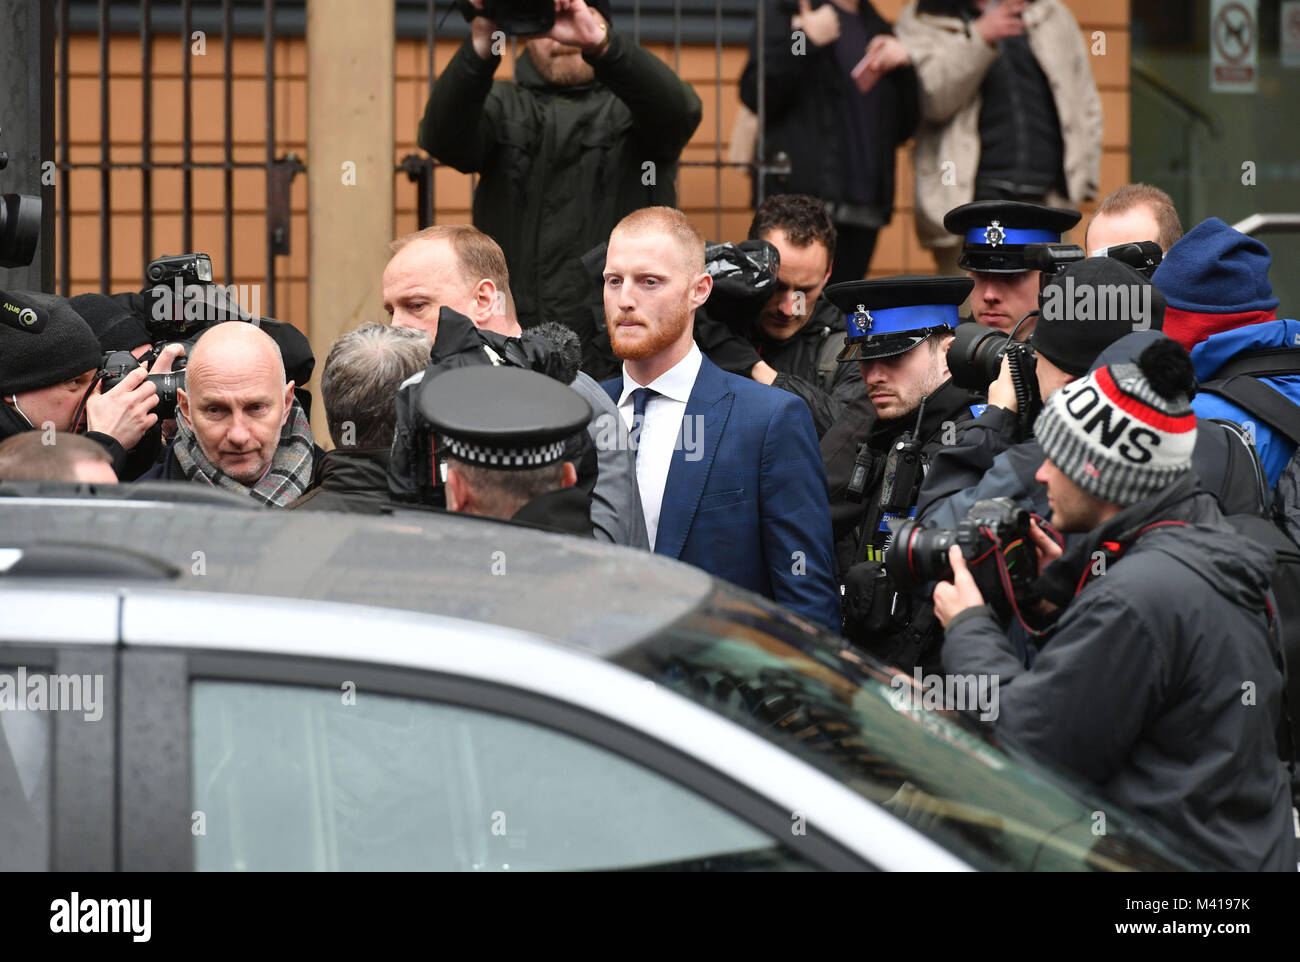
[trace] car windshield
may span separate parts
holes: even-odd
[[[1084,790],[1071,778],[1049,770],[962,713],[927,707],[924,691],[903,674],[863,659],[845,644],[807,633],[755,602],[720,590],[707,605],[616,659],[626,667],[746,727],[825,772],[870,801],[879,804],[978,869],[993,870],[1176,870],[1202,867],[1153,836],[1149,827]]]

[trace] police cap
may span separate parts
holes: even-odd
[[[844,282],[828,287],[824,293],[846,316],[846,336],[843,349],[837,357],[841,363],[865,361],[899,355],[915,347],[931,335],[944,329],[954,329],[959,322],[958,309],[968,296],[974,281],[965,277],[897,276],[879,279]]]
[[[1027,245],[1060,243],[1061,235],[1076,225],[1082,216],[1078,211],[1013,201],[977,201],[954,208],[944,216],[944,227],[951,233],[961,235],[964,241],[958,266],[965,270],[988,273],[1022,273],[1031,269],[1024,261],[1024,252]]]
[[[567,440],[585,427],[593,415],[589,403],[573,389],[549,377],[530,370],[505,366],[473,366],[446,371],[422,382],[416,401],[421,414],[443,439],[451,456],[469,464],[499,470],[520,470],[544,467],[562,461]]]

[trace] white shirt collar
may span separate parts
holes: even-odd
[[[686,356],[648,385],[640,385],[628,372],[626,362],[623,367],[623,387],[619,402],[620,407],[627,401],[633,390],[645,386],[663,396],[684,403],[689,402],[690,395],[702,363],[702,355],[697,345],[693,342]]]

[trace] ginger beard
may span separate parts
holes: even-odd
[[[583,59],[581,48],[556,42],[548,38],[538,38],[528,42],[526,49],[537,71],[548,84],[565,87],[576,86],[592,82],[595,78],[594,69]]]
[[[678,304],[666,315],[657,324],[634,312],[620,313],[612,317],[607,313],[607,328],[614,354],[624,360],[643,360],[660,354],[679,340],[692,320],[693,312],[689,305],[691,293],[687,288]],[[619,326],[630,322],[635,326]]]

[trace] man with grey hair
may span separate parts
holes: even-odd
[[[288,507],[292,509],[346,511],[373,514],[381,513],[391,504],[387,478],[395,421],[395,399],[399,386],[428,363],[432,340],[427,332],[417,328],[392,326],[371,322],[339,337],[328,352],[321,379],[322,397],[333,447],[319,462],[314,487]]]

